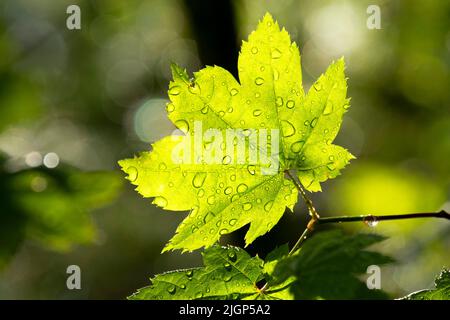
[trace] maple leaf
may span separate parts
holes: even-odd
[[[273,228],[288,208],[292,211],[297,199],[297,191],[293,182],[285,177],[286,170],[295,171],[302,185],[309,191],[319,191],[321,182],[339,175],[342,168],[354,157],[345,149],[332,143],[338,132],[343,115],[349,105],[343,59],[334,62],[305,95],[302,85],[300,58],[298,46],[292,42],[286,30],[279,27],[270,14],[266,14],[255,31],[251,33],[247,42],[243,42],[238,62],[239,82],[226,70],[217,66],[201,69],[191,80],[186,71],[172,64],[173,79],[170,83],[168,92],[171,102],[167,104],[168,118],[185,134],[166,137],[152,145],[152,151],[142,153],[136,158],[118,161],[137,191],[145,197],[154,197],[154,203],[167,210],[190,212],[164,250],[181,249],[191,251],[203,246],[209,247],[222,236],[250,224],[245,240],[247,245]]]
[[[242,249],[233,246],[221,247],[217,245],[207,249],[203,253],[204,267],[172,271],[157,275],[151,279],[151,285],[140,289],[128,299],[135,300],[193,300],[198,299],[219,300],[223,299],[262,300],[292,299],[293,297],[289,292],[289,286],[295,279],[289,279],[279,284],[272,286],[269,290],[262,292],[256,284],[265,277],[264,261],[257,257],[252,257]]]

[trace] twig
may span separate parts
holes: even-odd
[[[391,220],[398,220],[420,218],[441,218],[450,220],[450,214],[442,209],[440,212],[420,213],[399,214],[387,215],[369,215],[349,216],[345,216],[323,217],[318,219],[317,223],[320,224],[334,223],[353,222],[361,221],[366,223],[382,221]]]

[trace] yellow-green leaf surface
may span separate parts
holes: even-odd
[[[435,282],[435,289],[422,290],[412,293],[407,296],[400,299],[401,300],[450,300],[450,270],[443,268],[440,274],[436,277]]]
[[[241,249],[232,246],[222,247],[216,245],[203,251],[204,267],[173,271],[157,275],[151,279],[151,285],[147,287],[140,289],[128,299],[141,300],[181,300],[204,299],[212,300],[225,299],[242,299],[246,300],[267,299],[292,299],[288,289],[290,282],[286,282],[281,285],[274,286],[263,292],[258,288],[257,283],[265,277],[264,270],[264,261],[257,257],[250,257],[248,253]]]
[[[178,228],[175,235],[166,246],[164,250],[179,249],[190,251],[213,245],[222,235],[230,233],[246,225],[250,226],[245,238],[247,245],[270,230],[281,218],[287,207],[292,210],[297,200],[297,192],[292,181],[285,178],[285,172],[289,170],[296,171],[299,179],[308,191],[320,191],[320,182],[336,177],[353,156],[344,148],[331,144],[339,129],[343,114],[348,108],[343,59],[334,62],[318,80],[306,95],[303,91],[299,49],[291,40],[286,30],[280,28],[270,15],[266,14],[256,29],[242,45],[238,63],[239,81],[223,68],[209,66],[195,73],[191,80],[186,71],[176,65],[172,66],[173,80],[169,85],[168,95],[171,101],[167,106],[168,117],[185,135],[169,136],[153,144],[151,151],[142,153],[137,157],[118,162],[138,191],[145,197],[154,197],[154,203],[167,210],[191,212]],[[232,129],[248,143],[248,151],[239,152],[238,148],[230,149],[225,140],[227,133]],[[252,157],[250,149],[259,156],[256,163]],[[199,146],[194,143],[199,140],[199,134],[203,137]],[[209,156],[213,161],[205,161],[205,154]]]

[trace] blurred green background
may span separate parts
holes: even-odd
[[[150,144],[175,130],[165,115],[166,93],[170,76],[170,62],[174,61],[193,72],[207,64],[223,66],[235,74],[240,44],[267,10],[287,29],[301,49],[305,90],[322,73],[333,59],[345,56],[352,107],[345,117],[337,141],[357,156],[341,177],[325,183],[323,193],[311,195],[321,216],[423,212],[450,209],[450,2],[445,0],[305,1],[294,0],[258,1],[101,0],[95,1],[1,0],[0,8],[0,299],[121,299],[148,283],[148,276],[168,270],[201,264],[199,254],[159,253],[185,214],[162,211],[135,193],[119,171],[116,161],[148,148]],[[359,223],[340,226],[352,232],[378,232],[391,237],[377,248],[397,259],[397,264],[382,269],[382,288],[396,296],[430,286],[442,266],[450,266],[450,222],[430,219],[379,223],[375,229]],[[263,255],[279,244],[295,241],[306,222],[306,208],[299,202],[295,214],[286,214],[277,227],[249,247],[250,253]],[[66,289],[66,267],[72,264],[80,265],[82,272],[82,291]],[[81,30],[67,30],[66,25],[66,7],[77,3],[81,9]],[[381,8],[381,30],[368,30],[366,8],[373,3]],[[241,231],[223,240],[242,245]]]

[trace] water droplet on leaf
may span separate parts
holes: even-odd
[[[196,173],[192,181],[193,186],[196,188],[200,188],[204,183],[207,174],[203,172],[199,172],[197,173]]]
[[[176,127],[180,129],[182,132],[187,133],[189,130],[189,125],[187,121],[183,120],[177,120],[175,123]]]
[[[262,113],[262,111],[258,109],[257,109],[253,111],[253,115],[256,117],[260,116]]]
[[[277,59],[281,58],[282,54],[281,54],[280,50],[279,50],[275,48],[275,49],[272,50],[271,55],[272,59]]]
[[[248,186],[247,185],[242,183],[243,184],[239,184],[237,188],[237,192],[240,193],[244,193],[248,188]]]
[[[283,136],[285,137],[289,137],[295,134],[295,129],[294,125],[290,122],[286,120],[281,120],[281,124]]]
[[[289,109],[290,109],[294,108],[295,104],[296,103],[292,100],[290,100],[286,103],[286,107]]]
[[[175,96],[180,94],[181,90],[179,86],[174,86],[169,89],[169,94]]]
[[[304,141],[298,141],[294,143],[291,146],[291,151],[295,153],[299,153],[302,149],[304,144]]]
[[[274,201],[268,201],[264,206],[264,210],[267,212],[269,212],[271,209],[273,205]]]
[[[157,196],[159,197],[155,197],[155,200],[154,198],[153,203],[157,205],[158,206],[163,208],[167,206],[168,202],[167,199],[161,196]]]
[[[258,86],[263,84],[264,83],[264,79],[260,77],[257,77],[255,80],[255,84],[258,85]]]

